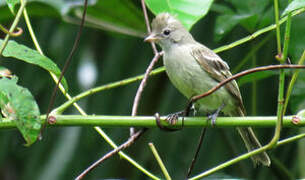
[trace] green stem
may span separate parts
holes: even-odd
[[[254,79],[252,82],[252,98],[251,103],[252,101],[251,110],[252,110],[251,115],[255,116],[257,112],[257,81]],[[252,67],[256,67],[256,54],[253,54],[252,59]],[[253,45],[255,44],[254,42]]]
[[[158,163],[166,179],[167,180],[171,180],[171,178],[165,166],[164,167],[164,162],[163,164],[162,160],[159,155],[154,145],[152,144],[154,143],[149,143],[150,148]]]
[[[274,0],[274,10],[276,29],[276,33],[277,47],[278,55],[282,54],[281,53],[281,44],[280,29],[279,15],[279,11],[278,0]]]
[[[286,61],[288,53],[288,49],[290,40],[291,22],[291,13],[289,13],[287,19],[285,31],[284,43],[283,50],[282,61]]]
[[[25,2],[21,1],[21,5],[17,13],[12,25],[11,26],[9,30],[10,33],[13,33],[20,19],[22,13],[25,7],[26,3],[27,2],[23,1]],[[0,54],[1,56],[8,42],[10,35],[11,34],[6,34],[5,38],[2,45],[0,49]]]
[[[194,180],[202,178],[214,173],[224,168],[236,163],[240,161],[248,158],[256,154],[258,154],[267,150],[268,149],[269,149],[268,145],[266,145],[260,148],[244,154],[223,163],[202,173],[189,179],[190,180]],[[276,145],[277,146],[283,145],[288,143],[293,142],[300,139],[305,137],[305,132],[304,134],[300,134],[277,142]]]
[[[232,71],[233,74],[237,73],[248,61],[265,43],[274,35],[271,33],[269,33],[263,40],[256,44],[251,49],[247,54],[240,62]]]
[[[285,63],[285,62],[287,58],[289,43],[290,39],[291,23],[291,12],[290,12],[287,17],[286,27],[285,30],[284,45],[283,49],[283,53],[281,57],[281,63]],[[294,73],[292,78],[289,84],[289,87],[286,93],[286,99],[283,106],[282,111],[282,116],[284,116],[285,115],[288,103],[290,94],[291,94],[292,89],[297,77],[299,72],[297,69]],[[302,58],[304,54],[304,52],[299,62],[300,63],[302,64],[303,62]],[[288,3],[292,2],[290,1],[292,0],[288,0]],[[284,101],[284,96],[283,99]],[[284,72],[283,73],[284,75]]]
[[[54,115],[55,122],[46,126],[50,127],[75,126],[91,126],[114,127],[128,127],[132,126],[139,127],[157,127],[155,117],[153,116],[122,116],[100,115],[89,115],[85,116],[81,115]],[[235,126],[244,127],[252,126],[255,127],[274,127],[277,122],[277,116],[248,116],[244,117],[218,117],[216,122],[215,127],[237,127]],[[185,117],[184,124],[184,128],[199,127],[212,127],[212,125],[208,118],[204,117]],[[301,115],[296,115],[294,116],[285,116],[283,119],[283,127],[305,127],[305,116]],[[0,129],[16,128],[16,124],[14,120],[10,120],[4,117],[0,123]],[[182,126],[182,121],[180,118],[174,126],[168,124],[165,120],[166,116],[161,117],[161,125],[171,127],[173,128]],[[45,123],[45,115],[40,116],[41,122]],[[297,116],[298,120],[299,121],[295,121]]]
[[[277,116],[277,123],[275,128],[275,132],[273,137],[271,141],[266,145],[269,148],[267,149],[274,147],[279,139],[283,121],[283,117],[284,99],[284,92],[285,78],[285,74],[284,69],[282,69],[280,70],[279,81],[278,97]],[[278,51],[278,55],[282,54],[281,53],[280,35],[279,13],[278,4],[278,0],[274,0],[275,15],[276,27],[276,34]]]
[[[288,87],[286,94],[286,100],[284,106],[283,115],[285,115],[287,108],[289,100],[292,90],[297,78],[300,71],[298,68],[297,70],[294,71],[296,72],[294,72]],[[302,65],[304,63],[305,59],[305,50],[304,50],[302,55],[298,63],[300,65]]]
[[[17,27],[18,31],[16,32],[11,32],[4,27],[0,24],[0,30],[4,32],[5,34],[9,34],[9,36],[16,37],[21,35],[23,31],[22,29]]]
[[[143,79],[144,75],[144,74],[129,78],[119,81],[108,84],[93,88],[83,92],[76,96],[72,98],[57,108],[52,111],[52,114],[61,114],[66,109],[74,103],[79,100],[87,96],[92,95],[98,92],[105,90],[111,89],[132,83],[140,80]],[[149,74],[152,75],[156,75],[163,71],[164,71],[164,67],[162,67],[154,70]]]
[[[276,170],[273,172],[278,172],[277,175],[279,177],[282,179],[289,180],[294,180],[296,179],[290,170],[290,169],[287,168],[284,163],[280,161],[277,157],[274,157],[272,158],[273,168],[271,168]]]
[[[280,132],[282,127],[283,122],[283,118],[284,100],[284,89],[285,73],[283,69],[280,70],[279,81],[278,99],[277,116],[277,123],[275,128],[275,132],[273,137],[271,141],[269,142],[267,146],[271,148],[275,146],[280,136]]]
[[[159,178],[148,171],[135,161],[122,151],[119,151],[118,154],[123,158],[129,162],[131,164],[141,171],[146,175],[152,179],[156,180],[160,180],[160,178]],[[104,131],[100,128],[96,126],[94,128],[105,140],[108,144],[110,144],[113,149],[117,149],[118,147]]]
[[[30,21],[26,8],[24,8],[23,15],[24,13],[24,18],[26,22],[28,30],[29,30],[30,35],[37,50],[41,55],[43,55],[43,51],[41,49],[36,37],[33,29],[31,25]],[[21,0],[22,3],[23,0]]]
[[[274,29],[276,29],[277,25],[275,23],[257,31],[252,34],[241,39],[230,44],[223,46],[220,47],[214,50],[214,52],[218,53],[232,48],[239,45],[256,38],[258,36]],[[305,8],[301,8],[301,9],[294,11],[291,16],[293,16],[292,17],[305,11]],[[280,20],[278,24],[280,25],[281,24],[285,22],[288,18],[286,15],[285,17]]]

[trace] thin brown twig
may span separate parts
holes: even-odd
[[[151,31],[150,25],[149,21],[146,7],[145,2],[144,0],[141,0],[141,3],[144,16],[145,20],[145,22],[147,29],[147,31],[150,35]],[[151,44],[153,51],[155,55],[158,53],[158,49],[157,51],[156,46],[154,42],[151,42]]]
[[[186,113],[188,112],[192,104],[198,100],[213,93],[220,88],[231,81],[245,75],[256,72],[269,70],[280,69],[286,69],[291,68],[300,69],[305,68],[305,65],[297,65],[285,64],[282,64],[278,65],[273,65],[258,67],[246,70],[236,74],[222,81],[216,86],[212,88],[208,91],[202,94],[192,97],[186,109]]]
[[[66,71],[69,66],[73,56],[76,51],[77,46],[78,47],[80,40],[80,39],[84,25],[85,21],[86,14],[87,10],[88,0],[85,0],[84,3],[84,8],[81,21],[79,28],[79,30],[77,34],[72,48],[68,57],[67,58],[61,73],[56,84],[56,85],[53,90],[48,107],[46,117],[47,122],[48,120],[48,118],[51,111],[52,107],[54,104],[57,92],[59,85],[61,82]],[[42,131],[44,128],[43,126]],[[45,124],[47,124],[46,122]]]
[[[119,152],[125,149],[135,142],[135,140],[139,138],[147,129],[148,128],[144,128],[138,131],[132,136],[126,142],[122,144],[118,147],[109,152],[101,158],[95,162],[91,165],[78,176],[75,180],[79,180],[81,179],[100,164],[107,159],[108,159]]]
[[[158,60],[162,54],[163,53],[158,52],[158,51],[156,48],[155,43],[151,42],[152,49],[155,55],[151,62],[146,70],[144,77],[141,82],[137,90],[136,95],[134,99],[132,110],[132,116],[136,116],[138,107],[144,88],[146,85],[149,75],[153,68],[155,64]],[[141,0],[141,3],[146,25],[148,33],[151,33],[151,30],[146,7],[144,0]],[[131,127],[130,130],[130,135],[132,136],[135,132],[135,131],[134,127]]]
[[[131,128],[131,135],[129,139],[124,143],[117,148],[111,151],[98,160],[90,166],[77,177],[76,180],[82,179],[83,177],[105,160],[109,158],[133,144],[147,129],[148,128],[144,128],[135,133],[133,128]],[[137,113],[137,109],[141,96],[142,93],[145,86],[150,73],[151,72],[154,65],[158,60],[162,54],[158,52],[154,43],[151,43],[152,47],[153,50],[155,55],[147,69],[143,79],[142,80],[137,91],[134,101],[133,106],[132,112],[132,116],[135,116]],[[147,12],[144,0],[142,0],[142,6],[146,24],[148,33],[150,33],[151,32],[148,19]]]
[[[198,159],[199,152],[203,142],[203,138],[205,137],[206,129],[207,128],[202,128],[202,129],[199,140],[197,146],[195,154],[193,158],[190,166],[187,173],[186,179],[188,179],[190,176],[195,164],[197,159]]]
[[[158,60],[161,57],[162,53],[161,51],[161,53],[157,53],[154,57],[146,70],[145,75],[144,73],[144,77],[141,82],[138,89],[135,97],[133,106],[132,111],[132,116],[135,116],[137,114],[137,110],[140,99],[145,86],[150,73],[151,72],[154,65]]]
[[[15,29],[18,31],[14,32],[11,32],[4,27],[0,24],[0,30],[4,32],[5,34],[9,34],[10,36],[15,37],[20,36],[23,32],[22,28],[18,27]]]

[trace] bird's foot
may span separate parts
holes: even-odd
[[[180,112],[179,112],[171,114],[168,115],[165,120],[168,124],[173,125],[177,124],[179,117],[183,115],[185,113],[182,111]],[[180,130],[183,128],[183,124],[184,124],[182,121],[182,127],[180,128],[170,128],[162,125],[160,120],[160,116],[159,113],[157,113],[153,116],[155,116],[157,126],[162,130],[167,131],[175,131]],[[182,120],[183,122],[183,119]]]
[[[223,103],[214,113],[209,115],[208,118],[208,120],[212,121],[211,122],[211,126],[214,127],[215,127],[216,123],[216,120],[221,110],[224,108],[225,104]]]
[[[178,120],[180,116],[183,116],[184,112],[185,111],[181,111],[179,112],[178,112],[167,115],[166,119],[165,119],[168,124],[173,125],[177,124]]]

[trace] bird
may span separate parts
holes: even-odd
[[[215,53],[212,50],[195,40],[190,33],[175,16],[165,12],[157,15],[153,20],[151,24],[152,29],[150,34],[145,38],[144,42],[155,42],[161,47],[164,53],[163,56],[163,61],[166,72],[172,84],[188,99],[196,95],[202,94],[215,86],[220,82],[232,76],[228,64],[224,61]],[[244,107],[243,102],[239,88],[235,80],[228,83],[215,92],[195,102],[194,105],[195,110],[200,113],[210,114],[218,110],[227,116],[245,116],[246,111]],[[236,127],[249,152],[262,146],[256,137],[251,127]],[[271,162],[269,157],[266,151],[251,157],[255,166],[259,165],[270,166]]]

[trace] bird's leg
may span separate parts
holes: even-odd
[[[154,114],[156,121],[156,123],[159,128],[164,131],[176,131],[181,129],[182,128],[176,129],[170,128],[162,125],[160,121],[160,117],[159,113],[155,113],[155,116]]]
[[[171,125],[175,125],[178,121],[178,118],[182,116],[186,116],[184,115],[185,111],[178,111],[180,112],[173,113],[168,115],[165,120]],[[192,105],[192,108],[191,106],[190,111],[193,111],[193,113],[195,116],[196,112],[194,105]]]
[[[177,112],[167,115],[166,119],[165,119],[167,123],[171,125],[175,125],[178,121],[178,118],[184,114],[184,111],[181,111]]]
[[[155,117],[157,126],[162,130],[167,131],[174,131],[181,130],[183,127],[184,122],[183,124],[183,122],[185,114],[185,111],[178,111],[180,112],[173,113],[168,115],[165,120],[168,124],[173,125],[175,125],[178,121],[179,117],[183,116],[182,117],[182,127],[177,129],[173,129],[162,125],[160,121],[160,117],[159,113],[155,113]],[[189,109],[193,111],[194,111],[194,115],[196,112],[194,106],[193,106]]]
[[[292,64],[290,59],[291,58],[287,57],[287,64]]]
[[[216,120],[221,110],[224,108],[225,104],[223,103],[214,113],[209,115],[208,118],[208,120],[211,120],[211,124],[213,128],[214,127],[216,123]]]

